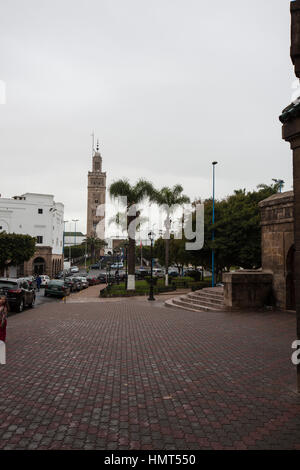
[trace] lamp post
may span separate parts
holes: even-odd
[[[279,190],[280,194],[282,192],[282,188],[285,182],[283,182],[285,181],[281,179],[277,179],[273,178],[272,180],[277,184],[279,184]]]
[[[76,247],[76,223],[80,220],[78,219],[72,219],[72,220],[75,224],[74,240],[74,244]]]
[[[127,286],[128,270],[128,245],[129,245],[128,241],[126,241],[124,242],[125,254],[125,290],[127,290]]]
[[[150,250],[151,266],[150,277],[151,275],[150,282],[149,296],[148,300],[150,301],[154,301],[155,299],[153,293],[153,253],[153,244],[154,236],[153,232],[150,231],[148,234],[148,237],[150,241]]]
[[[215,162],[212,162],[213,168],[213,206],[212,223],[213,227],[212,234],[212,242],[214,242],[215,236],[214,226],[215,220],[215,167],[218,162],[217,161],[213,161]],[[214,259],[214,247],[212,247],[212,287],[215,287],[215,275],[214,270],[215,272]]]
[[[63,236],[63,258],[64,256],[65,240],[65,224],[69,222],[68,220],[64,220],[63,223],[64,223]]]

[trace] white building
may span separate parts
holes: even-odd
[[[81,232],[65,232],[64,244],[67,248],[67,246],[81,245],[86,239],[86,235],[85,235]]]
[[[24,263],[24,267],[18,267],[18,275],[28,275],[35,273],[53,275],[63,268],[63,253],[64,205],[61,203],[55,203],[53,195],[29,193],[11,198],[0,198],[0,231],[5,231],[8,233],[27,234],[36,238],[37,240],[35,256],[29,261]],[[11,267],[10,275],[17,275]]]

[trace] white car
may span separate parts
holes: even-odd
[[[78,273],[79,272],[79,268],[77,266],[73,266],[70,268],[70,272],[73,273]]]
[[[40,275],[41,281],[41,287],[45,287],[45,285],[47,285],[50,280],[50,277],[46,275]]]
[[[164,277],[164,273],[162,269],[158,268],[154,268],[153,271],[153,276],[156,277],[160,278]]]
[[[122,262],[118,263],[115,263],[111,265],[112,270],[113,269],[117,269],[125,267],[124,266]]]

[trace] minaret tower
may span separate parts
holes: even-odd
[[[88,189],[87,212],[87,237],[96,237],[104,240],[105,236],[104,224],[105,222],[105,212],[106,190],[106,172],[102,172],[102,157],[99,151],[99,141],[97,140],[96,150],[93,151],[92,170],[88,172]]]

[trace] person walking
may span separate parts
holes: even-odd
[[[40,291],[40,287],[42,282],[42,280],[39,274],[36,279],[37,290],[38,292]]]

